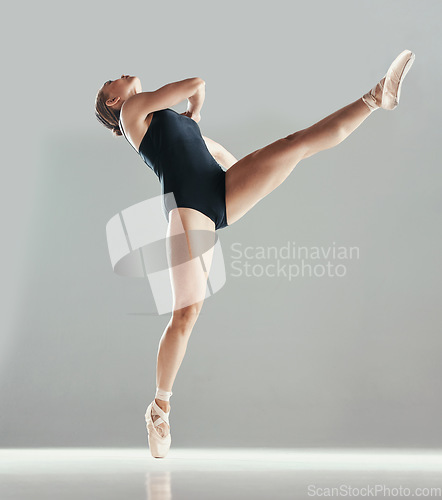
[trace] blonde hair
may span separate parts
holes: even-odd
[[[107,97],[102,87],[98,92],[95,99],[95,115],[98,121],[104,125],[107,128],[111,130],[114,136],[119,136],[123,135],[121,130],[119,126],[120,110],[115,110],[115,111],[106,105]]]

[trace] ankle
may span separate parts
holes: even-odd
[[[370,114],[374,111],[380,108],[380,107],[378,103],[374,97],[369,93],[367,93],[360,99],[366,106],[370,113]]]
[[[170,403],[166,401],[165,401],[155,398],[155,401],[161,409],[167,413],[170,409]]]

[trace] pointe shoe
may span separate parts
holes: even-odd
[[[154,458],[164,458],[167,454],[170,448],[171,442],[171,438],[170,429],[168,434],[164,438],[157,428],[160,424],[165,423],[169,426],[169,416],[170,412],[164,412],[154,400],[148,407],[146,411],[145,417],[148,434],[148,442],[151,453]],[[159,416],[154,422],[152,418],[152,410],[154,414],[159,415]]]
[[[403,50],[396,58],[390,66],[386,74],[380,82],[372,89],[361,98],[372,111],[379,108],[390,110],[395,109],[399,103],[402,83],[405,77],[412,65],[415,59],[415,54],[408,50]]]
[[[415,54],[408,50],[404,50],[397,57],[390,66],[386,74],[386,80],[385,80],[381,107],[384,109],[391,110],[396,108],[399,102],[402,84],[405,77],[412,65],[415,59]]]

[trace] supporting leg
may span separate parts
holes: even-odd
[[[166,327],[160,340],[158,350],[157,358],[156,385],[165,391],[172,391],[172,387],[178,371],[184,358],[190,336],[199,314],[200,307],[195,304],[173,312],[172,317]],[[165,404],[165,411],[168,411],[168,404]],[[158,404],[161,406],[161,399]]]
[[[168,249],[169,267],[173,299],[173,309],[172,316],[164,331],[159,343],[157,358],[156,377],[157,392],[171,393],[174,382],[185,355],[191,333],[201,311],[206,293],[207,281],[215,239],[214,222],[209,218],[197,210],[185,208],[170,211],[167,245]],[[170,402],[155,396],[155,401],[160,408],[167,413],[170,409]],[[162,423],[158,426],[166,435],[169,429],[167,423]],[[152,414],[153,422],[157,419],[157,415]],[[204,262],[200,254],[204,249]]]

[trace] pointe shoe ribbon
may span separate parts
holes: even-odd
[[[385,75],[376,86],[371,89],[371,90],[362,97],[362,99],[372,111],[379,108],[381,106],[383,95],[384,88],[384,84],[386,77]]]
[[[169,425],[169,421],[170,409],[167,413],[155,402],[157,401],[153,401],[152,404],[152,408],[154,409],[154,413],[159,416],[153,423],[154,426],[158,426],[162,423],[167,423],[165,424]]]

